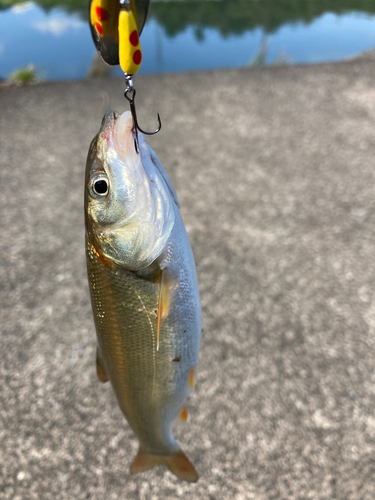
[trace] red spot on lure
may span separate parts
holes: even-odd
[[[131,44],[136,47],[139,44],[139,40],[138,33],[135,29],[130,35],[129,39]]]
[[[136,50],[133,56],[133,62],[137,65],[139,65],[141,63],[142,59],[142,54],[140,50]]]
[[[103,30],[102,26],[98,23],[96,23],[95,26],[96,29],[100,35],[103,35]]]
[[[109,12],[107,10],[100,7],[96,7],[96,12],[97,16],[100,21],[105,21],[107,20],[109,16]]]

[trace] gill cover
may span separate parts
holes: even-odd
[[[135,153],[132,114],[128,111],[120,116],[112,111],[105,114],[100,132],[91,145],[86,172],[87,200],[86,204],[87,228],[96,250],[107,259],[131,270],[140,270],[150,265],[163,251],[173,228],[175,219],[174,205],[178,205],[177,198],[167,174],[156,155],[140,133],[139,138],[140,154]],[[98,180],[108,182],[108,192],[99,193],[95,191]]]

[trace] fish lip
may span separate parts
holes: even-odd
[[[104,130],[108,128],[112,128],[120,115],[117,111],[112,110],[108,110],[105,114],[102,120],[101,129]]]

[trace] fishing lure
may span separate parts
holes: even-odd
[[[124,74],[133,75],[139,70],[142,60],[142,52],[139,39],[145,23],[148,11],[149,4],[149,0],[120,0],[119,2],[115,0],[90,0],[89,11],[91,33],[95,45],[98,52],[106,63],[110,65],[116,65],[120,64]]]

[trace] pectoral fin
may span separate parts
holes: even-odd
[[[174,296],[175,289],[178,282],[178,278],[167,268],[164,269],[159,272],[159,290],[158,301],[157,324],[157,351],[159,350],[160,342],[160,333],[162,321],[164,319],[168,316]]]
[[[108,377],[103,364],[100,354],[99,347],[97,347],[96,361],[97,375],[99,379],[102,383],[104,383],[108,381]]]

